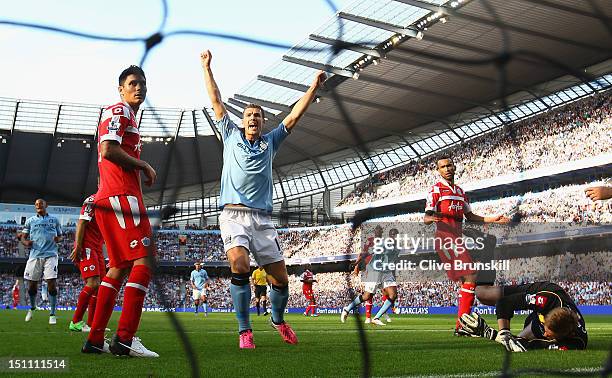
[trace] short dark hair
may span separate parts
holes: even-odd
[[[454,162],[451,156],[449,155],[442,155],[436,159],[436,168],[437,170],[439,161],[444,160],[449,160],[454,163]]]
[[[141,67],[134,65],[132,65],[127,68],[123,70],[119,76],[119,85],[122,86],[129,75],[139,75],[145,78],[146,80],[146,77],[144,72]]]
[[[263,108],[260,105],[252,103],[250,103],[244,108],[244,112],[245,111],[250,108],[254,109],[258,109],[261,111],[262,117],[263,118],[265,118],[265,112]]]

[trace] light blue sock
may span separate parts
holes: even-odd
[[[54,316],[55,314],[56,308],[57,294],[55,295],[49,295],[48,298],[49,296],[50,310],[50,316]]]
[[[248,282],[248,274],[247,272],[246,284],[243,283],[244,279],[238,278],[238,280],[234,274],[230,286],[230,290],[236,315],[239,324],[239,332],[251,329],[249,315],[251,296],[251,291]],[[238,281],[239,285],[234,282]]]
[[[388,309],[394,304],[388,298],[383,304],[377,313],[374,318],[377,319],[378,319],[383,316],[382,315],[388,311]]]
[[[208,312],[207,309],[207,304],[208,303],[204,302],[202,308],[203,306],[203,310],[205,314]],[[249,297],[249,301],[250,303],[250,299]]]
[[[32,294],[29,294],[30,302],[30,308],[31,310],[35,310],[36,308],[36,293]]]
[[[272,321],[276,324],[281,324],[284,320],[284,314],[287,304],[289,296],[289,291],[288,286],[281,287],[272,285],[272,289],[270,293],[270,298],[272,317]]]
[[[360,305],[363,301],[361,297],[361,295],[358,295],[349,305],[344,308],[347,312],[351,312],[354,308]]]

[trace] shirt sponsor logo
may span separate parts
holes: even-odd
[[[535,299],[535,304],[536,306],[541,308],[545,307],[547,300],[548,299],[544,296],[536,296]]]
[[[136,248],[136,247],[138,244],[138,240],[132,240],[130,243],[130,248]]]
[[[463,209],[463,205],[459,202],[457,202],[451,201],[451,204],[449,206],[449,210],[452,210],[459,211]]]
[[[241,143],[239,143],[236,145],[246,153],[249,154],[251,152],[249,148],[249,146],[248,148],[245,144]]]

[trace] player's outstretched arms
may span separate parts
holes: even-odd
[[[144,183],[148,186],[152,186],[156,180],[156,171],[145,161],[132,157],[123,150],[118,142],[111,140],[106,140],[101,143],[100,148],[100,156],[128,170],[142,170],[146,178]]]
[[[205,50],[200,54],[201,64],[204,72],[204,76],[206,88],[208,94],[212,104],[216,119],[218,120],[222,119],[227,112],[223,103],[219,88],[214,78],[211,67],[212,55],[209,50]]]
[[[606,200],[612,198],[612,187],[600,186],[598,187],[592,187],[588,188],[585,190],[585,194],[593,201],[602,200]]]
[[[307,109],[313,101],[317,90],[321,87],[323,83],[326,79],[326,75],[323,71],[319,71],[315,77],[311,85],[307,91],[293,107],[291,111],[285,118],[283,122],[287,131],[291,132],[291,130],[296,124],[306,111]]]

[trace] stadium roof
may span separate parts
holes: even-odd
[[[504,67],[510,104],[533,100],[581,81],[566,74],[569,68],[597,76],[611,72],[612,41],[607,14],[612,14],[612,1],[597,1],[595,10],[586,2],[537,0],[491,1],[358,0],[344,9],[291,50],[277,63],[228,100],[227,107],[237,117],[247,102],[260,103],[270,112],[268,126],[276,124],[304,92],[317,70],[322,68],[331,73],[327,90],[319,92],[321,102],[313,104],[275,159],[275,196],[279,198],[335,186],[393,166],[487,131],[517,117],[510,114],[493,115],[501,110],[498,66]],[[95,131],[101,107],[94,106],[0,99],[0,175],[4,188],[0,193],[0,202],[30,202],[34,193],[44,194],[53,202],[76,203],[95,188],[96,166]],[[147,192],[148,203],[216,196],[222,163],[222,147],[208,110],[156,109],[143,109],[139,116],[142,134],[148,136],[142,156],[158,168],[160,183]],[[354,129],[349,129],[330,88],[341,98],[342,107],[353,123]],[[554,106],[555,102],[539,101],[538,111]],[[586,93],[608,85],[584,84]],[[508,42],[507,55],[498,56],[504,45],[504,36]],[[363,141],[371,153],[369,158],[358,145]],[[492,117],[490,122],[470,123],[485,116]],[[347,48],[334,55],[333,45]],[[496,56],[494,63],[484,64]]]

